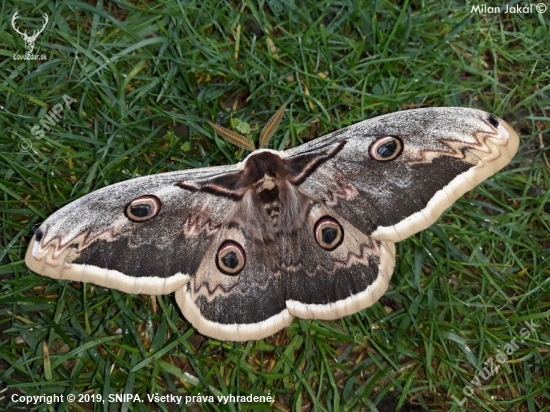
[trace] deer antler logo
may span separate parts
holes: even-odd
[[[18,11],[16,11],[13,16],[11,22],[13,28],[21,37],[25,42],[26,53],[25,54],[25,59],[32,59],[32,55],[37,37],[42,33],[48,23],[49,19],[46,13],[44,16],[45,22],[40,30],[35,30],[32,35],[27,35],[27,31],[21,32],[16,26],[16,21],[18,17]]]

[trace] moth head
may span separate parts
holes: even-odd
[[[246,263],[246,256],[244,250],[241,245],[234,241],[230,240],[226,240],[221,245],[218,250],[216,257],[216,264],[219,270],[224,274],[231,276],[236,276],[242,271]]]
[[[125,214],[128,219],[134,222],[144,222],[149,220],[156,216],[159,212],[161,207],[161,203],[157,197],[150,195],[146,195],[137,198],[133,200],[126,206],[125,210]]]
[[[314,228],[314,233],[315,239],[320,247],[328,251],[334,250],[343,242],[344,236],[344,232],[342,226],[336,220],[329,216],[324,216],[317,221]]]
[[[369,154],[372,159],[379,161],[388,161],[392,160],[396,158],[402,153],[403,149],[403,143],[399,138],[391,136],[384,136],[378,138],[373,142],[369,148]]]

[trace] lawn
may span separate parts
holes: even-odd
[[[0,235],[0,410],[80,411],[273,410],[284,411],[550,411],[550,57],[550,11],[515,12],[471,9],[478,4],[453,1],[312,1],[272,0],[257,2],[173,1],[5,2],[0,6],[0,193],[2,197]],[[337,321],[294,320],[291,326],[264,340],[239,343],[217,341],[198,334],[179,311],[173,296],[132,295],[80,282],[61,282],[32,273],[24,264],[25,251],[37,227],[56,210],[94,190],[135,177],[190,168],[238,163],[248,153],[217,138],[208,121],[257,137],[261,128],[284,102],[289,104],[270,147],[283,150],[371,117],[409,108],[444,106],[472,107],[488,111],[508,121],[521,136],[519,152],[507,167],[464,196],[431,227],[397,244],[397,265],[387,294],[374,306]],[[18,29],[40,29],[46,12],[50,22],[36,40],[33,52],[44,60],[22,60],[26,44],[10,25],[15,11],[19,11]],[[26,402],[22,396],[43,396]]]

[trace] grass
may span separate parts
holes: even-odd
[[[549,167],[550,92],[548,66],[549,14],[470,14],[471,4],[449,1],[398,2],[304,1],[269,0],[261,3],[244,0],[240,3],[207,1],[111,2],[3,2],[1,12],[0,186],[2,206],[0,224],[0,398],[5,411],[31,405],[12,402],[13,396],[64,394],[64,402],[37,404],[39,411],[255,410],[372,411],[550,411],[550,184]],[[41,222],[60,207],[96,189],[137,176],[181,169],[238,162],[245,154],[215,137],[208,120],[230,127],[232,118],[251,125],[252,134],[287,100],[290,104],[272,147],[282,150],[364,119],[406,108],[434,106],[479,107],[506,119],[522,134],[519,153],[507,168],[462,198],[433,226],[398,245],[398,262],[389,292],[373,307],[335,322],[295,320],[289,328],[265,340],[242,343],[218,342],[197,334],[180,313],[172,296],[149,297],[129,295],[87,284],[60,282],[31,273],[22,262],[28,242]],[[51,22],[36,42],[35,53],[47,55],[46,61],[20,61],[11,56],[24,53],[24,42],[10,27],[10,18],[17,9],[23,24],[38,27],[41,13],[48,13]],[[30,130],[66,95],[78,101],[63,109],[63,118],[39,139]],[[216,395],[273,396],[273,402],[219,402]],[[111,394],[139,394],[144,402],[104,402]],[[146,395],[183,395],[183,402],[149,401]],[[69,394],[80,396],[81,402],[66,402]],[[499,369],[489,374],[490,358]]]

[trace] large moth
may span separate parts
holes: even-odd
[[[264,338],[291,324],[293,317],[330,320],[352,314],[373,304],[386,292],[395,266],[395,243],[428,227],[460,196],[505,166],[518,150],[519,137],[506,122],[484,111],[460,108],[429,108],[403,111],[360,122],[284,152],[266,149],[255,150],[239,164],[173,172],[137,178],[100,189],[71,203],[48,218],[34,234],[26,255],[26,265],[37,273],[57,279],[88,282],[128,293],[157,295],[175,292],[180,310],[199,332],[217,339],[239,341]],[[265,146],[284,112],[279,110],[262,131],[259,144]],[[242,136],[216,125],[216,132],[244,148],[254,149]]]

